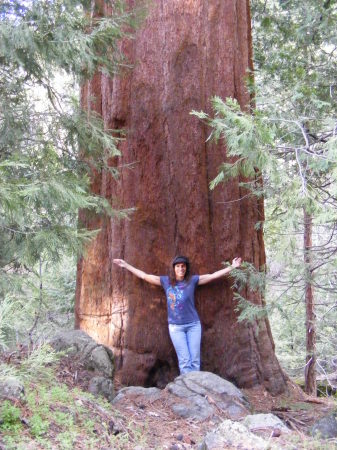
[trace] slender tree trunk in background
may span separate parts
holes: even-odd
[[[244,86],[247,68],[252,68],[249,6],[247,0],[154,0],[149,7],[149,15],[133,41],[123,42],[123,49],[133,64],[133,69],[123,76],[112,79],[100,74],[82,88],[82,102],[84,107],[101,113],[108,129],[127,129],[127,138],[119,145],[122,155],[115,163],[120,167],[121,175],[118,183],[106,174],[95,174],[92,189],[110,199],[119,198],[119,206],[137,208],[130,221],[119,222],[97,217],[87,217],[83,211],[79,218],[90,228],[101,227],[101,232],[89,247],[84,259],[79,260],[76,299],[76,325],[113,349],[116,359],[117,376],[123,384],[164,385],[178,373],[176,358],[167,330],[166,300],[162,288],[149,285],[111,263],[113,258],[121,258],[149,273],[166,274],[173,255],[180,253],[190,256],[194,273],[209,273],[222,267],[222,262],[239,255],[259,268],[266,263],[262,231],[254,229],[255,222],[263,220],[263,201],[242,194],[237,179],[212,192],[208,188],[209,182],[216,176],[219,165],[226,159],[225,145],[206,142],[209,132],[197,119],[189,114],[192,109],[210,112],[209,99],[215,95],[236,98],[245,108],[249,108],[250,98]],[[245,387],[261,384],[275,394],[285,391],[285,378],[274,353],[274,345],[267,319],[248,325],[237,322],[231,280],[227,278],[198,289],[196,302],[203,326],[202,353],[202,369],[214,372]],[[255,294],[250,297],[255,304],[262,305],[264,300]]]
[[[314,297],[312,281],[312,275],[311,271],[312,267],[312,215],[304,209],[304,248],[305,278],[305,294],[306,316],[306,357],[305,380],[305,392],[316,397],[317,394],[316,375],[316,323]]]

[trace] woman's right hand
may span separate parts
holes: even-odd
[[[113,259],[113,263],[123,268],[127,267],[126,266],[126,262],[122,259]]]
[[[161,285],[160,278],[159,276],[153,275],[148,274],[141,270],[134,267],[133,266],[122,259],[113,259],[113,263],[123,268],[125,268],[133,274],[151,284],[159,286]]]

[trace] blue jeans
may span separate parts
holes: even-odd
[[[200,353],[201,331],[201,325],[199,321],[180,325],[174,324],[169,324],[169,333],[177,355],[179,364],[180,374],[200,370]]]

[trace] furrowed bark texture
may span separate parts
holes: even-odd
[[[304,261],[306,269],[305,292],[306,316],[306,356],[305,379],[305,392],[310,395],[317,396],[316,368],[316,321],[314,295],[313,280],[311,270],[313,265],[312,260],[312,215],[304,209],[303,213],[304,219]]]
[[[111,263],[113,258],[121,258],[149,273],[166,274],[174,254],[187,254],[192,261],[194,273],[209,273],[221,268],[223,262],[239,256],[259,267],[266,263],[262,232],[253,228],[257,221],[263,220],[263,203],[241,191],[236,179],[210,193],[208,186],[226,156],[224,144],[206,143],[209,131],[199,120],[189,114],[192,109],[210,111],[210,98],[214,95],[237,98],[241,105],[248,107],[250,99],[244,87],[246,72],[251,65],[251,44],[249,6],[245,0],[155,0],[150,4],[148,17],[132,41],[123,43],[123,50],[135,66],[127,74],[113,79],[98,75],[82,89],[82,105],[102,114],[107,127],[127,129],[127,138],[120,146],[122,156],[115,162],[121,169],[120,181],[116,182],[105,174],[93,177],[93,190],[109,198],[118,198],[121,208],[136,207],[130,221],[121,222],[87,217],[83,211],[79,218],[91,228],[100,226],[102,230],[78,265],[76,304],[76,325],[100,341],[112,347],[116,355],[117,375],[123,384],[164,385],[178,373],[175,354],[168,335],[165,296],[161,288],[149,285]],[[203,327],[202,352],[202,369],[217,373],[241,386],[263,385],[275,394],[285,390],[285,380],[274,353],[274,346],[267,318],[254,325],[238,324],[230,278],[198,288],[196,301]],[[253,303],[262,304],[264,300],[251,294]]]

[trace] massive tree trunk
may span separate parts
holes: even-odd
[[[208,188],[209,182],[216,176],[218,167],[226,158],[225,145],[206,142],[209,130],[190,114],[191,109],[210,111],[209,99],[214,95],[237,98],[241,105],[248,107],[250,99],[244,87],[244,79],[251,64],[251,44],[249,6],[247,0],[154,0],[150,5],[149,15],[133,41],[123,43],[123,49],[134,65],[128,74],[111,79],[99,74],[82,89],[82,104],[101,113],[108,128],[127,130],[127,138],[119,145],[122,155],[116,163],[122,173],[117,182],[106,174],[95,175],[92,189],[109,198],[118,198],[121,208],[136,207],[130,221],[121,222],[99,218],[89,218],[82,212],[80,219],[92,228],[101,226],[101,231],[78,264],[76,304],[76,325],[100,341],[112,347],[116,356],[117,374],[122,384],[163,385],[177,374],[176,356],[168,335],[165,297],[161,288],[149,285],[111,263],[113,258],[121,258],[149,273],[166,274],[172,257],[177,253],[190,256],[194,273],[208,273],[221,268],[223,263],[239,255],[259,268],[266,262],[262,232],[254,228],[255,222],[263,220],[263,204],[253,197],[243,196],[236,179],[211,193]],[[262,384],[274,394],[285,390],[285,380],[274,353],[274,346],[267,318],[256,324],[238,324],[230,278],[197,289],[197,306],[203,326],[202,353],[202,369],[214,372],[244,387]],[[264,299],[251,295],[253,303],[262,304]]]

